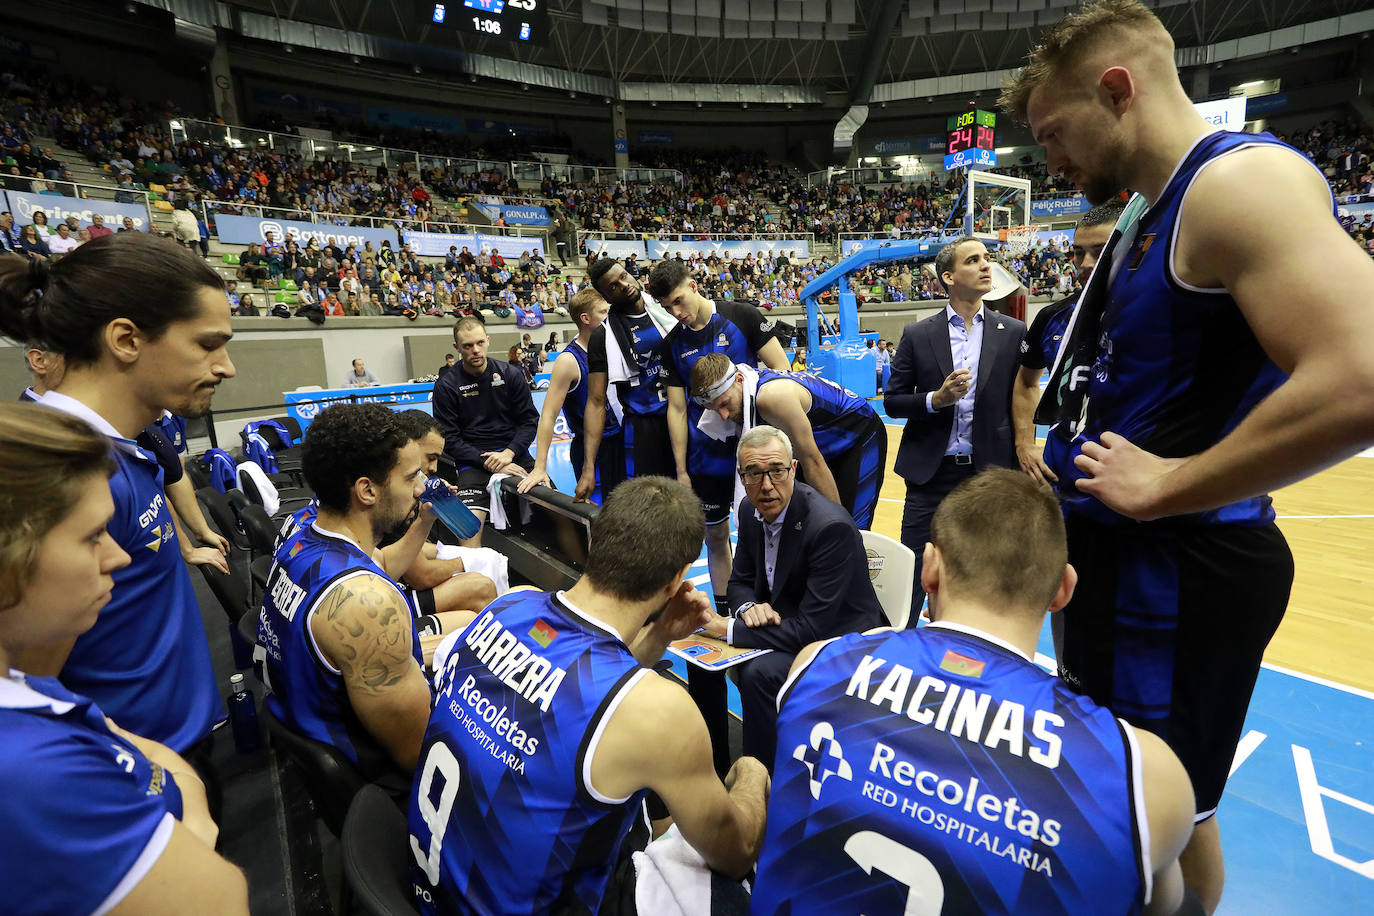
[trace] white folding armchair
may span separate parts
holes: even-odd
[[[900,631],[907,626],[918,561],[913,551],[896,539],[864,529],[861,533],[868,558],[868,564],[874,588],[891,627]]]

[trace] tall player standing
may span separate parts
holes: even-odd
[[[1070,558],[1082,578],[1067,610],[1063,676],[1126,718],[1165,737],[1188,769],[1197,794],[1197,828],[1182,858],[1184,877],[1210,912],[1219,904],[1225,873],[1215,815],[1265,647],[1283,616],[1292,579],[1292,557],[1276,525],[1268,492],[1345,459],[1374,441],[1374,346],[1358,303],[1374,285],[1374,265],[1334,220],[1332,192],[1313,163],[1271,136],[1218,132],[1197,114],[1178,80],[1172,39],[1154,14],[1137,0],[1098,0],[1051,27],[1003,91],[1002,107],[1027,121],[1051,168],[1077,181],[1094,204],[1130,188],[1149,204],[1117,250],[1104,253],[1105,294],[1078,306],[1063,367],[1085,385],[1067,388],[1059,422],[1081,421],[1068,454],[1053,469],[1065,494]],[[1100,333],[1084,333],[1100,319]]]

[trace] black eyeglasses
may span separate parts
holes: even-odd
[[[784,481],[792,470],[791,465],[787,466],[776,466],[763,469],[756,469],[740,470],[739,474],[744,483],[751,486],[758,486],[766,475],[774,484]]]

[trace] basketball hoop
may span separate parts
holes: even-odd
[[[997,231],[999,240],[1004,244],[1006,253],[1014,258],[1025,254],[1034,244],[1040,231],[1044,230],[1043,226],[1032,224],[1015,226]]]

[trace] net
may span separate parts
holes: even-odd
[[[998,237],[1005,247],[1005,251],[1009,256],[1017,257],[1026,253],[1034,244],[1040,231],[1043,231],[1044,227],[1033,224],[1028,224],[1003,229],[998,232]]]

